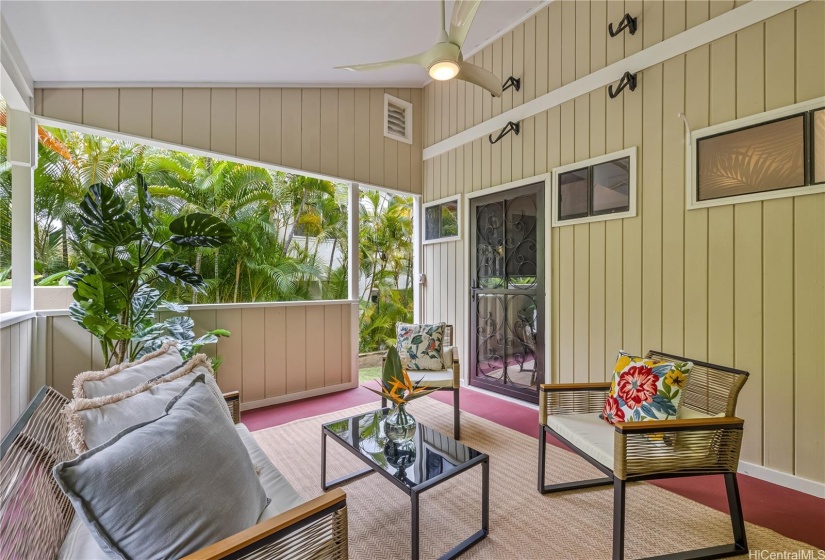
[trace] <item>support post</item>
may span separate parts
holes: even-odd
[[[360,206],[359,197],[360,191],[358,183],[351,183],[349,192],[348,215],[348,285],[349,299],[356,302],[360,299],[359,284],[359,212]]]
[[[37,142],[36,125],[30,113],[9,108],[7,112],[8,148],[8,160],[12,166],[12,239],[11,262],[12,266],[11,311],[30,311],[34,309],[33,292],[34,252],[34,169],[37,164]]]
[[[422,196],[415,196],[413,202],[413,210],[412,214],[413,224],[413,272],[412,285],[414,286],[413,291],[413,322],[417,324],[423,323],[422,305],[423,303],[424,287],[420,281],[422,270],[421,262],[422,216]]]

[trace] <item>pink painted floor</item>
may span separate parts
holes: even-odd
[[[825,549],[825,500],[740,474],[738,478],[745,519],[752,523],[769,528],[785,536]],[[359,387],[343,392],[249,411],[242,413],[242,421],[253,431],[283,424],[291,421],[374,402],[378,406],[378,397],[365,389]],[[461,392],[461,409],[533,437],[538,435],[538,418],[536,410],[468,389]],[[686,479],[672,479],[652,482],[656,485],[721,511],[728,512],[724,482],[721,476],[702,476],[689,479],[691,484],[685,484]],[[452,405],[452,394],[436,392],[429,397]],[[563,448],[560,443],[550,439],[551,443]]]

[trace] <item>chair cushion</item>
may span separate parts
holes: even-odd
[[[231,420],[232,416],[217,384],[208,357],[203,354],[198,354],[171,373],[159,377],[122,393],[89,399],[81,398],[75,399],[66,405],[64,412],[67,418],[69,443],[78,455],[107,441],[129,427],[156,419],[163,415],[169,402],[188,386],[200,374],[204,374],[205,383],[213,393],[224,411]]]
[[[453,387],[454,379],[454,374],[452,369],[447,370],[433,371],[418,370],[408,372],[411,382],[415,383],[421,380],[421,385],[428,387]]]
[[[106,443],[53,468],[53,476],[103,551],[125,559],[152,558],[178,558],[255,525],[269,502],[245,446],[230,420],[219,406],[202,373],[168,405],[166,413],[159,418],[127,429]]]
[[[653,420],[664,420],[676,417],[682,390],[687,382],[690,371],[694,365],[690,362],[672,362],[642,358],[620,351],[614,371],[612,385],[601,416],[607,423]]]
[[[73,382],[73,398],[93,398],[125,392],[154,378],[170,373],[182,365],[183,360],[176,346],[177,341],[171,341],[166,343],[157,351],[147,354],[138,360],[117,365],[101,371],[87,371],[76,376]]]
[[[614,469],[614,435],[615,429],[600,418],[600,413],[583,414],[548,415],[546,425],[583,452],[610,469]]]
[[[402,366],[411,371],[415,370],[436,371],[444,369],[445,365],[442,360],[443,340],[446,323],[432,324],[414,324],[398,323],[396,327],[397,341],[397,348]]]
[[[266,494],[271,500],[258,519],[259,523],[286,511],[301,504],[305,501],[292,487],[286,479],[263,452],[245,425],[237,424],[235,428],[248,452],[254,466],[260,470],[258,478]],[[110,560],[112,556],[107,555],[99,546],[80,518],[76,514],[58,555],[58,560]]]

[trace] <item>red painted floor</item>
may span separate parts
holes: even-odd
[[[740,474],[738,478],[745,519],[752,523],[769,528],[788,537],[825,549],[825,500]],[[309,417],[378,401],[377,396],[360,387],[355,389],[296,402],[248,411],[242,414],[242,421],[253,431],[286,423],[297,419]],[[533,437],[538,435],[538,419],[536,410],[471,390],[462,390],[461,395],[461,409]],[[727,512],[727,502],[723,478],[719,476],[702,476],[689,479],[673,479],[653,482],[658,486],[721,511]],[[452,394],[436,392],[430,397],[452,405]]]

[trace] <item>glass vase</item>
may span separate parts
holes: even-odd
[[[416,429],[416,422],[413,416],[406,411],[406,403],[401,403],[396,406],[384,420],[384,431],[387,438],[396,443],[402,443],[410,441],[414,437]]]

